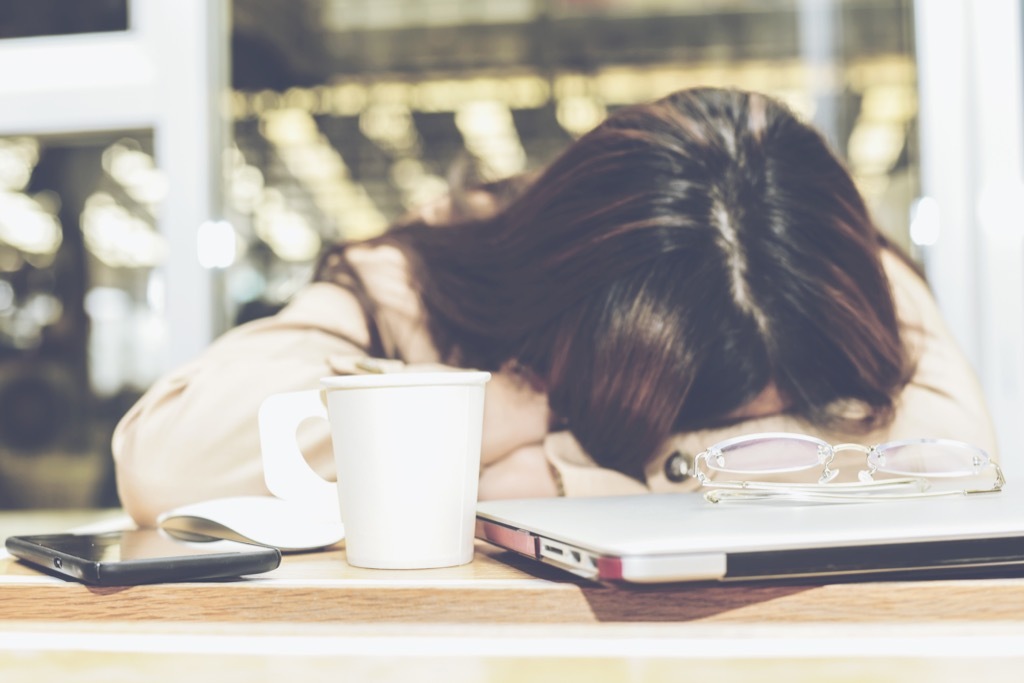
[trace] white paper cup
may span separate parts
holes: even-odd
[[[472,561],[483,420],[484,389],[490,373],[464,370],[446,370],[336,376],[321,379],[321,390],[276,395],[264,401],[260,417],[261,438],[268,488],[280,498],[306,500],[321,507],[339,501],[348,562],[354,566],[383,569],[426,568],[462,565]],[[301,456],[294,441],[297,427],[303,420],[316,415],[328,417],[338,477],[336,486],[318,478]]]
[[[338,476],[338,492],[346,539],[346,553],[350,565],[371,568],[422,568],[461,565],[472,561],[485,385],[491,376],[486,372],[450,371],[446,372],[408,372],[331,377],[323,380]]]

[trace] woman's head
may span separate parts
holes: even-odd
[[[548,391],[551,406],[598,462],[638,477],[660,443],[673,432],[724,424],[766,391],[776,391],[787,411],[822,423],[835,419],[838,402],[863,408],[868,419],[884,419],[908,373],[892,299],[878,256],[884,243],[852,181],[819,134],[777,102],[760,94],[697,88],[679,92],[653,103],[620,110],[575,143],[491,215],[470,217],[443,230],[412,224],[387,236],[407,249],[438,346],[450,361],[493,369],[511,360],[527,367]]]

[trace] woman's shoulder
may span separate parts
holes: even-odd
[[[900,255],[887,249],[882,251],[881,258],[882,264],[889,281],[898,317],[906,332],[914,336],[922,334],[932,337],[940,337],[951,340],[952,336],[949,331],[938,303],[923,275]]]
[[[368,294],[380,305],[388,308],[411,312],[419,310],[418,298],[413,287],[408,260],[401,249],[391,244],[359,244],[346,249],[345,256],[348,263],[356,272]]]
[[[372,314],[380,331],[385,354],[415,363],[428,363],[441,362],[427,328],[426,313],[410,272],[408,259],[401,249],[391,244],[367,243],[351,246],[345,250],[345,258],[358,277],[359,285],[372,303]]]
[[[227,332],[221,339],[230,339],[240,336],[251,336],[282,329],[317,329],[330,334],[356,340],[364,346],[369,344],[365,298],[372,299],[375,319],[396,310],[407,312],[417,308],[414,295],[409,284],[405,256],[394,246],[356,246],[343,250],[334,251],[327,256],[328,277],[320,276],[298,288],[276,314],[250,321]],[[358,276],[358,284],[345,271],[330,262],[343,258]]]

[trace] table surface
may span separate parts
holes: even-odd
[[[0,558],[0,668],[4,681],[39,680],[42,673],[75,673],[75,681],[137,680],[141,670],[149,681],[178,680],[214,666],[223,680],[269,680],[294,671],[305,681],[337,676],[338,668],[379,681],[407,680],[431,670],[448,681],[581,679],[658,681],[705,674],[727,681],[757,676],[758,680],[911,680],[950,681],[982,676],[990,680],[1021,680],[1024,663],[1024,578],[814,583],[681,584],[652,588],[600,586],[479,542],[472,564],[447,569],[386,571],[352,568],[344,561],[344,548],[286,556],[278,570],[238,580],[100,588],[45,575],[11,557]],[[86,513],[0,513],[0,539],[10,534],[67,530],[89,520],[115,526],[122,517],[118,510]]]

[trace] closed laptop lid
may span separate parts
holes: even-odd
[[[631,496],[484,501],[478,504],[477,536],[498,545],[591,579],[646,583],[811,576],[1024,564],[1024,497],[1007,490],[997,493],[904,500],[817,504],[767,502],[709,504],[700,493],[651,494]]]

